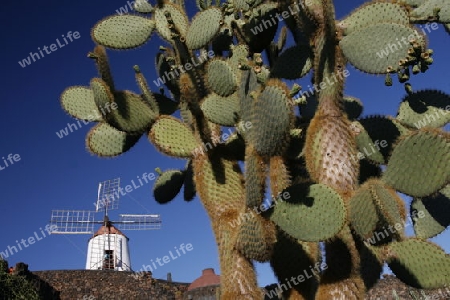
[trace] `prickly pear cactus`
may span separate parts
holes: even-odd
[[[86,145],[90,152],[101,157],[113,157],[129,151],[145,133],[152,145],[164,155],[186,160],[184,169],[159,171],[152,193],[156,201],[164,205],[176,198],[184,186],[183,198],[188,202],[198,196],[209,216],[219,249],[221,272],[220,300],[262,299],[253,265],[254,261],[269,262],[280,283],[287,287],[279,292],[286,299],[363,299],[366,291],[372,287],[386,262],[399,279],[410,285],[422,288],[436,288],[450,284],[450,257],[438,246],[426,241],[445,230],[450,224],[448,213],[450,205],[450,135],[445,126],[450,122],[450,95],[437,90],[414,90],[408,82],[411,76],[426,72],[433,62],[427,39],[415,25],[433,21],[450,28],[450,1],[428,0],[370,1],[340,20],[336,20],[333,0],[229,0],[225,1],[197,0],[195,4],[199,11],[195,14],[187,13],[183,0],[158,0],[156,5],[136,5],[137,14],[105,17],[92,28],[92,39],[97,44],[89,56],[96,64],[99,74],[86,86],[72,86],[63,91],[60,100],[64,112],[80,120],[98,122],[87,134]],[[406,95],[399,103],[398,116],[361,116],[365,100],[344,95],[347,63],[368,74],[385,74],[387,87],[395,84],[392,76],[396,74],[400,83],[405,83]],[[116,90],[108,61],[107,50],[154,46],[147,43],[155,33],[165,41],[156,56],[156,70],[165,85],[158,93],[152,90],[139,66],[133,66],[139,92]],[[404,231],[408,210],[412,216],[416,237],[406,237]],[[298,83],[309,73],[316,88],[303,91]],[[409,206],[398,193],[410,196],[414,199]],[[286,284],[289,277],[298,277],[298,283]],[[391,51],[374,51],[383,47]]]

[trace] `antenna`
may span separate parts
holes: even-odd
[[[128,239],[120,230],[149,230],[160,229],[162,222],[159,214],[120,214],[120,219],[116,221],[109,220],[108,211],[118,209],[120,194],[120,177],[115,179],[107,180],[99,183],[97,194],[97,200],[95,204],[95,211],[83,210],[52,210],[50,224],[56,225],[56,229],[51,234],[92,234],[88,247],[88,255],[86,265],[86,269],[94,269],[99,270],[110,269],[121,271],[131,271],[131,266],[128,249]],[[95,215],[102,210],[104,212],[102,220],[95,220]],[[102,226],[94,234],[94,224],[98,224]],[[113,225],[118,224],[118,229]]]

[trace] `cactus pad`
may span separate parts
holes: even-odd
[[[352,126],[357,127],[360,131],[356,137],[356,141],[358,148],[359,152],[358,154],[358,158],[366,158],[370,161],[381,164],[384,163],[384,158],[383,156],[374,144],[373,140],[371,138],[367,132],[359,122],[355,121],[352,124]]]
[[[450,198],[447,197],[440,193],[435,196],[427,197],[420,199],[416,197],[411,204],[411,215],[416,217],[412,218],[414,226],[414,230],[417,237],[425,239],[431,238],[443,232],[450,224],[450,214],[448,213],[450,210]],[[424,216],[422,217],[418,216],[418,212],[423,212]]]
[[[397,24],[382,23],[360,29],[345,37],[340,41],[340,45],[345,56],[353,66],[364,72],[375,74],[386,74],[389,66],[396,72],[399,67],[399,60],[407,58],[407,50],[411,47],[407,39],[404,43],[400,39],[405,39],[411,36],[418,40],[420,44],[424,44],[423,38],[415,28]]]
[[[264,262],[269,260],[273,252],[273,248],[276,241],[276,228],[272,222],[263,218],[255,212],[250,210],[245,213],[239,231],[235,247],[240,252],[248,259],[255,260],[259,262]]]
[[[207,74],[206,79],[208,84],[212,91],[221,96],[225,97],[233,94],[237,87],[237,79],[232,70],[231,66],[226,62],[219,59],[213,59],[207,66]]]
[[[237,93],[232,94],[231,96],[225,97],[220,96],[214,93],[209,94],[201,104],[201,108],[205,115],[211,122],[224,126],[234,126],[238,120],[239,114],[239,99]]]
[[[357,234],[364,239],[366,239],[372,236],[377,226],[379,219],[376,206],[373,200],[373,197],[370,185],[366,183],[357,190],[349,202],[349,216],[351,225]]]
[[[149,3],[147,1],[149,0],[136,0],[133,5],[133,9],[137,12],[144,14],[152,13],[154,11],[154,7]]]
[[[389,185],[401,192],[416,197],[426,197],[436,192],[450,182],[450,135],[442,131],[436,129],[432,130],[425,129],[414,132],[401,138],[395,147],[388,163],[387,168],[382,178]]]
[[[289,91],[284,83],[276,79],[271,79],[266,83],[266,87],[260,94],[253,104],[253,110],[250,121],[252,124],[252,128],[248,133],[248,141],[254,146],[257,153],[263,156],[271,156],[282,152],[287,146],[289,142],[290,134],[293,118],[293,109],[290,100]]]
[[[93,28],[91,32],[92,39],[97,43],[104,46],[115,49],[130,49],[142,45],[149,40],[155,25],[154,21],[147,18],[135,15],[114,15],[106,18],[98,22]]]
[[[196,149],[201,146],[195,138],[191,129],[177,119],[169,116],[160,116],[153,125],[149,134],[149,138],[158,150],[169,156],[185,158],[191,157]]]
[[[101,121],[102,118],[95,103],[93,91],[90,88],[81,86],[72,86],[63,91],[60,98],[61,105],[64,110],[70,115],[75,118],[82,120],[95,121]]]
[[[360,7],[339,23],[339,27],[344,28],[345,35],[351,34],[353,32],[369,26],[381,23],[391,23],[402,24],[406,26],[409,25],[409,18],[407,10],[400,4],[381,2],[372,2]]]
[[[289,202],[279,200],[274,206],[270,219],[276,224],[285,232],[295,238],[303,241],[318,242],[332,237],[340,231],[346,220],[346,210],[342,198],[331,188],[325,185],[319,184],[314,184],[309,186],[299,184],[286,189],[283,193],[288,192],[290,196]]]
[[[167,21],[166,12],[170,14],[174,24],[181,35],[181,36],[185,37],[189,26],[189,22],[187,17],[183,10],[179,6],[168,1],[164,1],[163,7],[156,7],[154,14],[154,20],[156,23],[156,28],[160,36],[164,38],[167,42],[172,42],[172,32]]]
[[[184,172],[177,170],[167,170],[160,175],[155,182],[153,190],[155,199],[158,203],[163,204],[167,203],[173,200],[179,193],[184,182],[185,174]]]
[[[114,97],[110,90],[109,86],[100,78],[93,78],[90,83],[90,86],[93,93],[94,98],[94,102],[96,105],[98,110],[102,112],[103,119],[106,120],[108,112],[110,113],[112,109],[112,104],[114,101]]]
[[[441,127],[450,122],[450,95],[434,90],[423,90],[411,94],[405,97],[400,106],[397,116],[397,120],[411,127],[420,128],[428,126],[431,127]]]
[[[246,148],[245,167],[245,178],[246,204],[248,208],[252,209],[255,207],[259,207],[263,203],[266,186],[267,167],[264,161],[264,159],[257,154],[254,149],[252,145]]]
[[[389,255],[387,261],[390,268],[397,277],[408,285],[424,289],[430,289],[437,288],[450,284],[450,256],[443,251],[440,247],[430,242],[425,241],[418,239],[412,238],[401,242],[394,242],[388,246],[388,251]]]
[[[92,128],[89,132],[86,139],[86,146],[88,150],[92,153],[101,157],[114,157],[119,155],[127,151],[137,143],[141,136],[142,135],[134,135],[128,134],[124,132],[119,131],[109,125],[105,123],[101,122]]]
[[[153,123],[157,116],[139,95],[133,93],[128,91],[119,91],[114,93],[114,103],[117,104],[117,109],[113,109],[107,112],[107,122],[111,125],[119,130],[131,133],[142,133]]]
[[[369,146],[367,150],[371,153],[377,151],[381,153],[385,160],[388,158],[396,141],[402,134],[402,133],[394,121],[386,117],[378,116],[371,116],[358,120],[361,124],[370,137],[373,142],[373,146]]]
[[[310,48],[303,45],[294,46],[285,50],[277,59],[274,65],[271,70],[271,77],[276,78],[282,78],[291,80],[300,78],[304,76],[311,70],[312,66],[312,53]]]
[[[434,10],[436,9],[440,9],[438,13],[439,18],[439,22],[444,23],[450,23],[450,4],[448,1],[444,0],[428,0],[412,12],[412,17],[417,17],[424,18],[433,17],[434,15]]]
[[[220,9],[215,7],[213,7],[200,12],[194,17],[186,35],[186,44],[189,49],[198,49],[208,44],[215,37],[219,30],[222,22],[222,13]]]

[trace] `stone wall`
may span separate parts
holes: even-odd
[[[165,280],[157,279],[153,279],[149,273],[120,272],[104,270],[54,270],[50,271],[35,271],[31,273],[42,282],[46,283],[55,291],[51,292],[56,296],[48,300],[58,299],[65,300],[100,300],[105,299],[118,300],[131,299],[142,300],[146,299],[171,300],[181,300],[189,284],[185,283],[169,282]],[[45,289],[49,287],[41,285]],[[50,293],[46,292],[47,296]]]

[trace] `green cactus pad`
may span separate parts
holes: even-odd
[[[397,24],[382,23],[360,29],[345,37],[340,41],[340,45],[345,56],[353,66],[364,72],[375,74],[386,74],[389,66],[396,72],[399,67],[399,61],[406,58],[408,49],[411,47],[408,41],[408,37],[411,36],[418,40],[420,44],[424,44],[423,38],[415,28]],[[407,39],[402,43],[402,38]],[[392,50],[388,47],[392,46]]]
[[[160,175],[156,180],[153,190],[155,199],[158,203],[163,204],[167,203],[173,200],[179,193],[184,182],[185,174],[183,171],[177,170],[167,170]]]
[[[405,208],[402,200],[395,190],[385,185],[379,180],[373,180],[372,182],[371,189],[375,202],[382,218],[387,224],[385,225],[390,225],[394,226],[397,224],[404,225],[404,216],[406,216]],[[395,231],[394,233],[390,232],[395,236],[402,235],[402,232]]]
[[[141,13],[146,14],[152,13],[154,11],[154,7],[149,3],[147,1],[149,0],[136,0],[133,5],[133,9],[137,12]]]
[[[195,184],[193,180],[193,175],[194,177],[192,163],[189,159],[188,165],[185,171],[184,184],[183,196],[185,201],[189,201],[193,200],[196,194],[196,189]]]
[[[361,238],[365,239],[370,238],[373,234],[377,226],[379,219],[376,206],[373,200],[373,197],[370,185],[366,183],[357,190],[349,202],[349,216],[351,225],[355,231]]]
[[[135,74],[135,78],[137,82],[137,84],[142,94],[142,98],[150,107],[155,114],[159,114],[159,107],[154,95],[151,91],[149,87],[146,79],[139,69],[138,65],[134,66]]]
[[[212,93],[206,97],[201,104],[201,108],[205,115],[211,122],[224,126],[234,126],[239,118],[239,99],[236,92],[230,96],[225,97],[220,96],[214,93]]]
[[[261,93],[253,104],[253,109],[250,120],[252,127],[247,136],[249,142],[254,146],[256,151],[261,155],[267,157],[281,153],[288,146],[290,135],[290,131],[293,121],[293,108],[290,101],[289,91],[284,83],[276,79],[271,79],[266,83],[266,87]]]
[[[156,7],[154,14],[154,20],[156,24],[156,28],[159,35],[167,41],[172,43],[172,33],[166,16],[166,12],[170,14],[174,24],[182,37],[185,37],[189,26],[189,22],[187,17],[183,10],[178,5],[165,1],[163,7]]]
[[[298,45],[287,49],[278,57],[274,65],[271,70],[271,77],[276,78],[282,78],[292,80],[300,78],[304,76],[311,70],[312,66],[312,54],[311,50],[308,46],[302,45]]]
[[[394,121],[386,117],[380,116],[369,116],[359,120],[361,124],[370,137],[373,142],[373,146],[369,146],[368,150],[370,154],[376,150],[380,152],[386,161],[389,156],[396,141],[402,134],[402,133],[396,125]]]
[[[149,134],[149,138],[158,150],[167,155],[175,157],[188,158],[192,156],[197,147],[202,147],[195,138],[190,128],[177,119],[169,116],[160,116],[153,125]]]
[[[104,120],[106,120],[108,112],[110,113],[113,108],[114,96],[111,92],[109,87],[102,79],[98,78],[93,78],[90,83],[90,86],[93,93],[94,98],[94,102],[98,110],[101,114]]]
[[[242,60],[247,62],[247,58],[249,54],[249,50],[247,45],[242,44],[238,44],[240,45],[232,46],[232,55],[229,59],[229,63],[234,73],[241,72],[239,69],[239,66]]]
[[[242,216],[243,220],[239,230],[236,242],[236,249],[244,255],[247,259],[251,259],[260,262],[264,262],[269,260],[273,252],[273,249],[276,242],[276,229],[272,222],[261,217],[261,215],[257,215],[254,211],[249,210],[244,214]]]
[[[408,285],[423,289],[432,289],[441,287],[450,284],[450,256],[444,252],[444,250],[437,245],[420,239],[411,238],[400,242],[394,242],[388,246],[388,251],[389,255],[387,261],[390,268],[399,279]]]
[[[64,110],[70,115],[75,118],[82,120],[95,121],[101,121],[102,119],[101,115],[95,103],[93,91],[90,88],[81,86],[73,86],[64,90],[60,98],[61,105]]]
[[[141,133],[147,130],[156,118],[157,114],[153,112],[147,103],[138,95],[128,91],[119,91],[114,93],[114,102],[117,106],[117,109],[113,109],[107,112],[107,122],[112,126],[121,131],[124,131],[128,133]]]
[[[403,202],[393,189],[387,186],[378,179],[371,179],[366,182],[358,189],[350,200],[350,218],[351,224],[355,231],[361,238],[373,241],[378,239],[377,231],[381,232],[385,230],[382,236],[384,240],[403,236],[403,231],[397,231],[399,226],[405,227],[403,225],[406,214]],[[390,227],[390,232],[384,229]]]
[[[413,218],[414,230],[417,237],[425,239],[431,238],[443,232],[450,224],[450,214],[448,213],[450,210],[450,198],[440,193],[435,196],[422,198],[423,199],[415,198],[411,204],[411,215],[416,217]],[[419,215],[420,211],[424,214]]]
[[[137,143],[141,136],[142,135],[133,135],[122,132],[117,130],[111,126],[105,123],[101,122],[92,128],[87,135],[86,142],[86,146],[89,151],[94,154],[101,157],[114,157],[124,153],[127,151]]]
[[[345,35],[351,34],[353,32],[369,26],[381,23],[392,23],[401,24],[406,26],[409,25],[409,18],[407,10],[402,5],[393,3],[381,2],[372,2],[360,7],[339,23],[339,27],[344,28]]]
[[[423,19],[427,19],[434,16],[434,11],[436,8],[440,9],[438,13],[439,18],[439,22],[444,23],[450,23],[450,3],[445,0],[428,0],[421,5],[411,13],[412,18],[419,17]]]
[[[256,207],[257,209],[261,205],[264,200],[264,198],[266,187],[267,167],[263,160],[255,151],[252,147],[246,147],[245,168],[245,178],[246,204],[248,208],[252,209]]]
[[[345,110],[349,119],[350,120],[354,120],[358,118],[359,118],[363,111],[363,105],[360,99],[350,96],[344,96],[343,101],[344,106],[344,110]]]
[[[206,79],[208,84],[212,91],[221,96],[226,97],[234,93],[237,88],[237,79],[232,70],[231,66],[225,61],[218,59],[214,59],[206,66],[207,72]]]
[[[110,88],[113,92],[115,89],[114,85],[115,86],[113,77],[111,72],[107,54],[105,47],[100,45],[97,45],[94,49],[94,51],[88,53],[88,57],[92,58],[94,60],[97,67],[98,72],[100,76]]]
[[[135,15],[115,15],[106,18],[98,22],[93,28],[91,32],[92,39],[97,43],[104,46],[115,49],[130,49],[142,45],[150,39],[152,32],[155,27],[155,22],[147,18]]]
[[[450,95],[444,93],[436,90],[423,90],[410,94],[404,98],[401,104],[396,118],[405,125],[419,129],[423,127],[441,127],[450,122]]]
[[[421,5],[426,1],[429,1],[427,0],[400,0],[400,3],[409,5],[409,6],[413,7],[417,7]]]
[[[426,197],[436,192],[450,182],[450,134],[444,132],[439,130],[423,129],[401,138],[395,147],[387,165],[387,169],[382,178],[386,183],[401,192],[416,197]]]
[[[440,193],[448,198],[450,198],[450,184],[449,184],[441,190],[440,189]]]
[[[344,203],[342,199],[333,189],[321,184],[316,184],[308,186],[298,184],[284,190],[291,195],[289,202],[281,200],[277,201],[269,218],[285,232],[295,238],[303,241],[318,242],[332,237],[338,233],[342,228],[346,220],[346,211]]]
[[[200,12],[194,17],[186,35],[186,44],[189,49],[198,49],[208,44],[217,34],[223,21],[221,9],[213,7]]]
[[[374,144],[373,140],[371,138],[367,132],[364,128],[358,121],[354,121],[351,126],[357,127],[359,132],[356,137],[356,141],[359,152],[358,155],[358,159],[366,158],[370,161],[381,164],[384,163],[384,158],[383,156]]]

